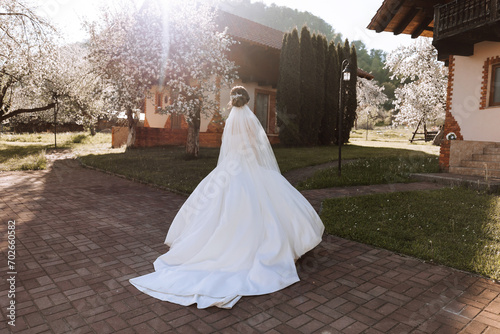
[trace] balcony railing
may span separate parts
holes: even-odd
[[[500,0],[456,0],[436,7],[435,12],[435,25],[434,38],[437,39],[476,28],[499,19],[500,17]]]

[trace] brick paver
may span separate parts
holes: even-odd
[[[200,310],[159,301],[140,292],[128,283],[127,279],[153,271],[152,262],[167,249],[163,242],[171,221],[185,197],[84,168],[70,159],[56,161],[50,170],[30,172],[8,172],[0,174],[0,221],[2,261],[0,267],[2,275],[0,302],[0,332],[35,333],[326,333],[500,333],[500,285],[483,278],[445,267],[430,264],[358,243],[326,235],[320,245],[297,262],[301,281],[285,289],[269,295],[244,297],[230,311],[214,308]],[[16,222],[16,256],[15,260],[16,298],[16,327],[7,325],[7,310],[10,300],[7,294],[7,224],[10,219]]]

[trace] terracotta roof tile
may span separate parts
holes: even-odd
[[[363,78],[370,80],[371,80],[375,77],[373,75],[359,68],[357,70],[357,76]]]
[[[238,16],[221,10],[219,10],[216,21],[221,29],[228,28],[228,34],[238,40],[244,40],[248,41],[279,50],[281,49],[284,32],[272,28],[250,20]]]

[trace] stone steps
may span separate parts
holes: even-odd
[[[451,173],[465,175],[480,176],[486,178],[500,178],[500,144],[494,144],[496,145],[489,146],[484,149],[482,154],[473,154],[472,159],[470,160],[462,160],[460,166],[450,167],[449,172]]]
[[[474,161],[487,161],[496,162],[500,161],[500,154],[473,154],[472,159]]]
[[[500,148],[498,145],[494,147],[487,147],[485,148],[483,153],[486,154],[490,154],[499,155],[500,153]]]

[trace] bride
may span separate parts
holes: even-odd
[[[299,281],[295,265],[297,259],[320,243],[324,227],[318,215],[309,203],[281,174],[267,137],[258,119],[248,107],[249,95],[244,87],[236,86],[231,91],[232,110],[226,122],[217,166],[197,187],[181,208],[172,223],[165,240],[170,249],[153,263],[155,272],[129,280],[135,287],[153,297],[186,306],[196,303],[198,308],[214,306],[231,309],[242,296],[269,294]]]

